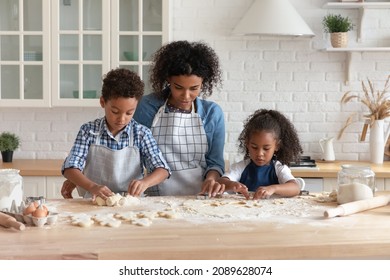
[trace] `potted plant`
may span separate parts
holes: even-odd
[[[331,45],[336,48],[347,47],[348,43],[348,33],[346,32],[353,30],[354,25],[349,17],[344,17],[339,14],[338,15],[334,14],[329,14],[324,17],[322,22],[325,33],[330,33],[331,41]]]
[[[20,145],[20,140],[18,136],[12,133],[8,132],[4,132],[0,134],[0,150],[2,155],[3,161],[4,162],[12,162],[13,155],[13,151],[15,151]]]

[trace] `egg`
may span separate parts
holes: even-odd
[[[37,208],[33,202],[31,203],[24,209],[23,214],[26,215],[32,214]]]
[[[41,205],[39,205],[33,213],[32,211],[32,216],[39,218],[44,217],[46,217],[48,215],[48,211],[46,207],[47,206]]]

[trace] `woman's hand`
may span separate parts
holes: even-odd
[[[209,197],[214,197],[218,195],[222,195],[224,193],[225,189],[225,185],[223,184],[221,184],[214,179],[212,178],[208,179],[206,179],[203,181],[201,190],[200,194],[205,194],[207,193]]]
[[[65,180],[62,186],[61,191],[62,196],[66,199],[71,199],[73,198],[72,193],[73,191],[76,187],[77,186],[70,181],[69,180]]]

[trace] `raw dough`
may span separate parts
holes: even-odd
[[[103,226],[114,227],[118,227],[121,225],[121,221],[114,218],[112,214],[96,214],[92,219],[99,223],[99,224]]]
[[[374,197],[373,196],[373,192],[370,187],[364,184],[354,182],[356,183],[346,184],[340,185],[338,191],[337,196],[337,200],[338,204],[342,204],[354,201],[366,199]]]
[[[124,197],[118,193],[109,197],[105,200],[99,197],[96,198],[95,203],[99,206],[111,206],[109,207],[118,206],[131,206],[138,205],[140,204],[140,200],[139,198],[128,195]]]
[[[116,194],[112,196],[107,198],[106,201],[106,205],[108,206],[112,206],[110,207],[118,205],[119,201],[123,198],[120,194]]]
[[[71,221],[72,225],[74,225],[82,227],[90,227],[94,222],[89,215],[85,214],[80,214],[72,216],[71,217]]]
[[[148,227],[149,226],[153,223],[152,222],[150,219],[146,218],[138,218],[140,219],[136,219],[132,221],[132,224],[140,226]]]

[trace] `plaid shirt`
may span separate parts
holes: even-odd
[[[170,169],[155,141],[150,130],[146,127],[136,122],[134,118],[115,138],[106,126],[105,118],[103,117],[82,125],[79,131],[73,146],[68,156],[64,162],[61,170],[63,174],[65,168],[76,168],[82,171],[85,167],[85,163],[90,146],[96,142],[96,139],[100,132],[100,128],[101,122],[104,122],[102,126],[103,128],[99,144],[114,150],[120,150],[131,145],[136,147],[140,150],[141,165],[147,169],[148,173],[160,167],[166,169],[170,174]],[[133,133],[133,143],[129,143],[131,133]]]

